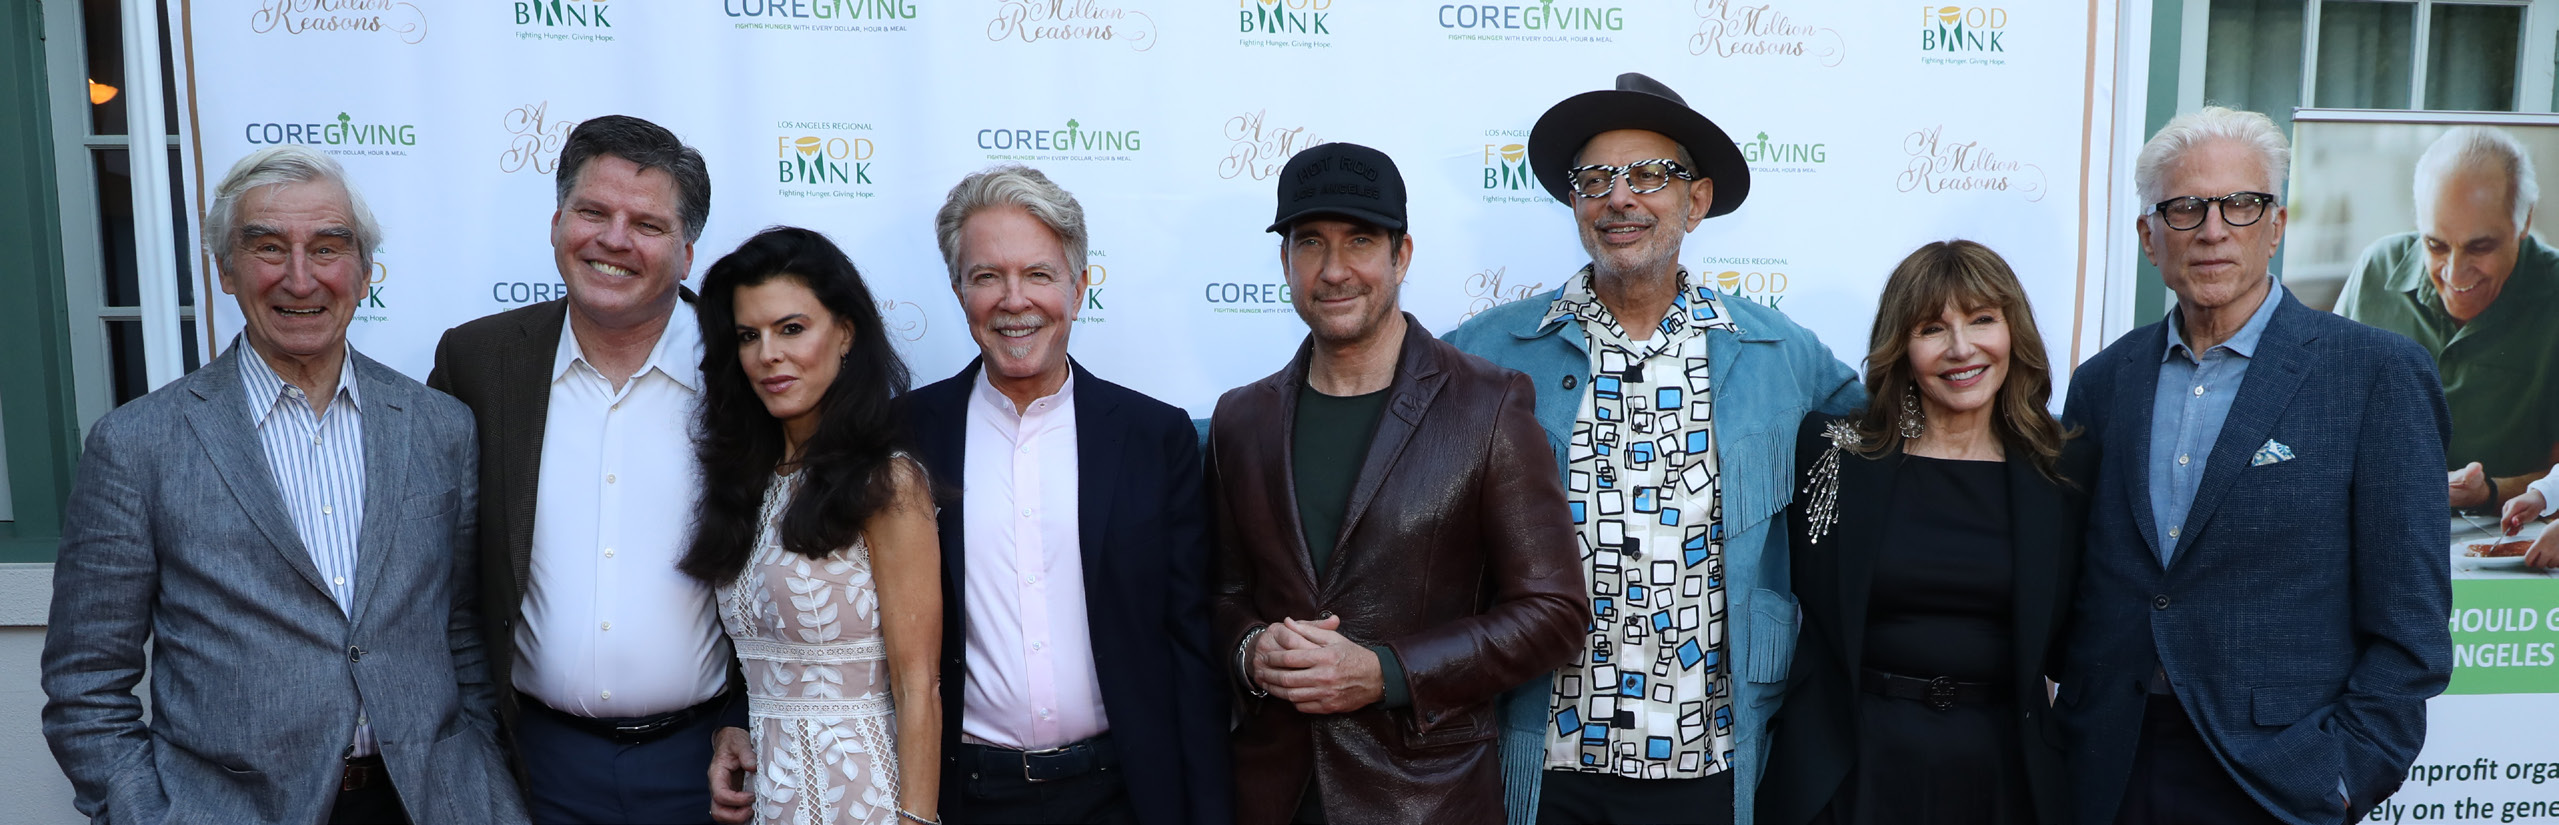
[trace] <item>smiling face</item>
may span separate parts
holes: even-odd
[[[1385,229],[1363,222],[1321,217],[1297,222],[1290,227],[1282,248],[1282,263],[1288,274],[1295,309],[1317,340],[1334,344],[1364,342],[1378,335],[1398,311],[1398,293],[1410,262],[1410,236],[1391,241]]]
[[[2515,268],[2529,216],[2522,225],[2515,223],[2510,182],[2491,169],[2464,168],[2444,176],[2432,197],[2420,210],[2418,224],[2427,260],[2427,272],[2448,313],[2458,322],[2468,322],[2490,308]]]
[[[1713,181],[1701,177],[1692,181],[1672,180],[1668,186],[1650,193],[1634,194],[1623,179],[1616,181],[1607,195],[1599,198],[1573,197],[1572,210],[1577,230],[1598,274],[1605,276],[1666,277],[1674,271],[1684,237],[1703,220],[1713,200]],[[1575,165],[1622,165],[1635,161],[1678,157],[1679,145],[1660,133],[1641,130],[1617,130],[1599,134],[1584,145]]]
[[[1937,317],[1924,319],[1911,330],[1907,358],[1921,396],[1923,412],[1933,420],[1983,408],[1994,403],[2007,377],[2011,340],[2005,314],[1996,306],[1966,308],[1951,300]]]
[[[325,361],[344,352],[346,330],[369,278],[355,239],[351,202],[343,185],[323,180],[267,185],[242,194],[237,207],[238,236],[222,262],[220,282],[223,291],[236,297],[246,322],[242,333],[255,350],[272,361]]]
[[[741,366],[769,413],[783,424],[786,431],[801,433],[793,442],[803,442],[807,431],[813,430],[822,397],[834,382],[854,340],[851,322],[833,315],[799,276],[783,273],[757,284],[738,288],[734,298],[734,329]]]
[[[2138,218],[2137,227],[2145,255],[2158,269],[2165,284],[2178,296],[2180,304],[2208,310],[2229,306],[2252,308],[2269,287],[2269,265],[2281,241],[2287,211],[2280,204],[2267,210],[2259,220],[2245,227],[2231,227],[2224,218],[2223,204],[2210,207],[2201,224],[2193,230],[2172,230],[2159,213]],[[2162,199],[2188,196],[2214,198],[2240,191],[2275,192],[2278,183],[2267,179],[2265,165],[2242,144],[2229,139],[2211,139],[2194,145],[2165,170]]]
[[[609,154],[587,160],[571,191],[553,216],[551,237],[556,263],[574,311],[587,320],[605,328],[624,329],[645,325],[667,315],[676,299],[676,287],[690,269],[693,249],[679,216],[677,184],[670,175]]]
[[[954,255],[961,263],[957,293],[973,337],[981,349],[989,382],[1020,404],[1054,393],[1067,377],[1067,336],[1083,299],[1085,280],[1083,272],[1070,270],[1061,238],[1019,206],[1003,205],[972,213],[962,224]]]

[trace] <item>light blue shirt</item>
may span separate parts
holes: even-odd
[[[2162,355],[2152,413],[2148,489],[2158,536],[2157,546],[2163,566],[2171,560],[2209,457],[2246,374],[2256,348],[2285,290],[2270,277],[2270,289],[2249,319],[2234,335],[2196,358],[2181,335],[2182,314],[2173,307],[2167,319],[2166,342]]]

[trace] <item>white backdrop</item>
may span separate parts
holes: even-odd
[[[369,198],[388,238],[352,337],[359,350],[422,377],[440,332],[468,319],[559,294],[546,231],[559,144],[578,119],[617,112],[660,122],[706,153],[714,181],[713,211],[694,257],[696,274],[762,226],[791,223],[828,232],[866,273],[922,382],[950,374],[975,354],[930,235],[931,212],[963,174],[1006,160],[1038,166],[1080,197],[1090,217],[1095,285],[1071,349],[1098,374],[1206,415],[1219,392],[1279,368],[1304,332],[1282,293],[1271,220],[1276,172],[1290,153],[1327,139],[1374,145],[1396,159],[1409,185],[1416,260],[1403,303],[1436,332],[1487,306],[1556,286],[1584,261],[1567,212],[1529,179],[1516,147],[1544,108],[1632,69],[1661,78],[1743,144],[1755,172],[1749,203],[1691,235],[1682,260],[1736,296],[1775,303],[1858,364],[1881,283],[1898,259],[1929,239],[1972,237],[2005,254],[2024,278],[2057,362],[2093,354],[2104,279],[2116,3],[1971,5],[1728,0],[1502,0],[1515,5],[1448,5],[1402,0],[185,0],[192,200],[235,159],[270,142],[314,142],[339,156]],[[236,306],[214,300],[207,350],[225,346],[238,327]]]

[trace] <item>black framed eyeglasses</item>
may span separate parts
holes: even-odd
[[[1630,194],[1645,194],[1661,190],[1675,180],[1695,180],[1694,174],[1672,159],[1658,158],[1636,161],[1623,165],[1596,164],[1573,167],[1567,171],[1574,192],[1579,198],[1594,199],[1606,197],[1613,188],[1618,178],[1625,177]]]
[[[2261,192],[2241,191],[2214,198],[2187,196],[2164,200],[2152,205],[2144,214],[2159,214],[2172,230],[2189,231],[2199,228],[2213,204],[2220,203],[2223,221],[2231,227],[2244,227],[2259,222],[2276,200],[2276,195]]]

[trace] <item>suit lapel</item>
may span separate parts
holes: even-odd
[[[2288,317],[2297,309],[2288,293],[2270,295],[2268,300],[2281,300],[2259,342],[2231,408],[2220,429],[2181,532],[2180,547],[2193,547],[2228,489],[2251,460],[2256,449],[2264,443],[2301,384],[2307,369],[2304,340],[2295,340],[2295,326]],[[2184,558],[2183,552],[2171,557],[2172,566]]]
[[[943,546],[952,549],[942,554],[946,590],[953,593],[963,592],[965,565],[965,474],[968,394],[981,363],[973,360],[949,385],[957,388],[947,392],[937,391],[918,393],[915,413],[918,420],[937,422],[935,426],[909,426],[918,436],[916,447],[923,462],[929,468],[938,468],[946,475],[934,481],[939,488],[964,491],[943,503],[938,520]],[[945,635],[964,632],[962,628],[944,628]]]
[[[1279,397],[1276,404],[1277,431],[1280,437],[1274,447],[1278,469],[1277,483],[1269,485],[1272,495],[1277,499],[1275,511],[1286,516],[1273,520],[1288,539],[1288,546],[1295,550],[1293,557],[1311,602],[1322,587],[1312,565],[1312,537],[1306,534],[1295,485],[1294,444],[1297,436],[1295,414],[1301,393],[1306,391],[1307,370],[1311,360],[1311,335],[1300,347],[1297,355],[1282,373],[1278,386],[1273,388]]]
[[[504,461],[505,494],[509,496],[509,518],[505,528],[517,597],[524,595],[529,574],[530,548],[535,525],[539,475],[552,376],[550,370],[565,323],[566,305],[564,298],[554,305],[555,311],[530,319],[517,329],[523,339],[508,350],[516,356],[502,358],[500,378],[501,442],[505,447],[498,460]]]
[[[186,409],[190,426],[203,444],[217,472],[255,526],[284,561],[325,598],[334,598],[293,526],[248,415],[236,358],[255,357],[244,342],[238,342],[222,357],[200,369],[190,390],[198,399]]]
[[[349,616],[360,624],[374,595],[378,592],[405,513],[400,509],[408,489],[410,426],[402,400],[394,397],[395,388],[375,375],[373,364],[359,360],[355,373],[364,400],[360,405],[365,462],[364,512],[357,544],[357,581]]]
[[[1329,592],[1333,583],[1340,581],[1356,547],[1347,541],[1382,488],[1383,483],[1446,380],[1440,371],[1428,332],[1408,314],[1406,332],[1387,409],[1380,417],[1344,512],[1340,534],[1333,539],[1334,545],[1319,592]]]
[[[2151,326],[2122,384],[2115,389],[2104,453],[2110,460],[2123,462],[2129,469],[2130,482],[2125,494],[2130,500],[2135,529],[2154,564],[2158,563],[2158,530],[2150,492],[2149,465],[2153,426],[2153,407],[2158,384],[2160,354],[2166,345],[2167,320]]]
[[[1118,592],[1116,588],[1107,587],[1105,540],[1118,474],[1127,428],[1114,413],[1121,402],[1118,393],[1070,360],[1077,386],[1075,403],[1078,474],[1078,519],[1080,555],[1088,599]],[[1102,649],[1095,647],[1097,658]]]

